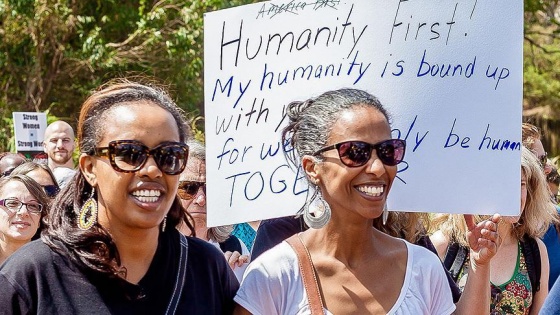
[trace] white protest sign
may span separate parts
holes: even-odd
[[[290,101],[307,99],[333,89],[348,87],[363,89],[378,97],[392,115],[393,136],[407,140],[407,152],[389,196],[388,209],[429,212],[518,214],[520,206],[520,157],[522,84],[523,3],[518,1],[436,0],[357,0],[353,1],[280,1],[264,2],[205,14],[205,97],[208,197],[208,226],[214,226],[294,214],[304,203],[307,185],[301,170],[291,170],[282,150],[292,150],[289,145],[280,142],[280,132],[287,122],[283,112]]]
[[[43,151],[42,145],[44,138],[44,133],[47,126],[47,118],[46,113],[36,112],[13,112],[13,116],[16,150],[19,151]]]

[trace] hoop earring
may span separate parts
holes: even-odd
[[[167,215],[165,215],[163,220],[162,225],[161,232],[165,232],[166,227]]]
[[[383,225],[387,225],[386,224],[388,217],[388,209],[386,204],[385,203],[382,215],[382,221]]]
[[[87,230],[91,228],[97,221],[97,214],[98,212],[97,201],[94,197],[95,193],[95,188],[92,187],[92,191],[90,196],[85,202],[81,208],[79,213],[78,226],[81,230]]]
[[[304,205],[304,209],[303,214],[304,222],[310,227],[315,229],[319,229],[323,227],[330,221],[331,215],[331,210],[329,205],[323,198],[322,194],[320,190],[318,190],[315,197],[312,201],[308,202]]]

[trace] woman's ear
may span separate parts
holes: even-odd
[[[86,180],[92,187],[96,187],[97,183],[96,172],[96,166],[95,159],[91,156],[84,153],[83,152],[80,156],[78,161],[79,167]]]
[[[316,184],[319,180],[319,173],[318,160],[316,157],[308,155],[304,155],[302,159],[302,165],[301,165],[303,170],[307,175],[308,179],[312,182]]]

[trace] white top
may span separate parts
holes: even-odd
[[[241,282],[244,273],[248,265],[248,263],[244,263],[241,267],[236,265],[233,269],[233,271],[238,281]],[[246,255],[250,257],[250,253],[248,249],[244,243],[238,238],[236,237],[240,244],[242,248],[242,251],[241,255]],[[218,243],[212,240],[207,241],[217,248],[221,251],[221,249]]]
[[[310,309],[300,273],[296,254],[288,243],[282,242],[273,249],[264,253],[249,265],[234,300],[253,314],[310,314]],[[436,255],[424,248],[402,240],[406,244],[408,251],[407,266],[403,286],[396,302],[388,313],[397,315],[420,314],[438,315],[443,314],[450,314],[455,310],[449,285],[442,264]],[[324,314],[331,314],[327,309]]]

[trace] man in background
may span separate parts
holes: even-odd
[[[45,131],[43,146],[44,151],[48,156],[48,166],[53,171],[58,167],[66,167],[74,170],[74,164],[72,158],[72,154],[75,147],[75,141],[74,132],[71,126],[67,123],[63,121],[55,121],[48,126]]]

